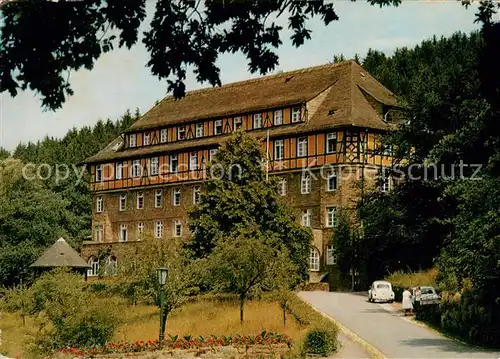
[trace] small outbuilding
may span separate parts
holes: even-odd
[[[85,260],[81,258],[77,251],[72,248],[63,238],[59,238],[54,244],[43,253],[41,257],[36,260],[31,266],[31,267],[41,271],[46,270],[51,270],[55,268],[63,267],[71,269],[87,276],[87,270],[91,268],[89,264]]]

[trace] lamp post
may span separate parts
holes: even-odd
[[[160,315],[160,323],[159,342],[161,343],[164,339],[165,326],[164,311],[164,296],[165,286],[167,278],[168,272],[168,268],[158,268],[157,270],[157,274],[158,282],[160,286],[160,306],[161,310]]]

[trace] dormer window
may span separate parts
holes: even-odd
[[[222,134],[223,130],[223,127],[222,120],[216,120],[214,123],[214,133],[215,135],[219,135]]]
[[[282,125],[283,123],[283,111],[281,110],[277,110],[275,111],[274,112],[274,125]]]
[[[197,123],[196,126],[196,138],[200,138],[204,136],[204,124],[202,123]]]
[[[143,144],[144,146],[148,146],[150,143],[150,133],[144,133],[143,136]]]
[[[185,126],[179,126],[177,129],[177,139],[180,140],[184,140],[185,138]]]
[[[136,134],[130,134],[129,137],[129,147],[134,148],[132,147],[136,147]]]
[[[166,143],[168,139],[168,130],[166,129],[161,129],[160,134],[160,142],[162,143]]]
[[[253,117],[253,127],[254,129],[258,129],[262,127],[262,114],[258,113],[260,114],[254,114]]]
[[[293,108],[291,114],[291,122],[294,123],[300,122],[301,118],[300,119],[301,112],[299,107],[295,107],[297,108]]]
[[[235,117],[234,120],[234,131],[235,131],[242,127],[242,118],[240,117]]]

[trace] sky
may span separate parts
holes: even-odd
[[[146,65],[149,56],[141,42],[130,50],[120,49],[106,54],[99,59],[91,72],[84,69],[71,73],[70,82],[75,94],[58,111],[43,111],[39,99],[30,91],[20,92],[14,99],[7,93],[0,94],[0,146],[12,151],[19,142],[38,141],[46,136],[63,137],[70,128],[94,124],[100,119],[117,119],[128,109],[134,110],[138,107],[142,114],[152,107],[154,103],[167,95],[167,84],[154,77]],[[299,48],[293,47],[289,38],[291,33],[287,30],[282,33],[283,44],[277,51],[280,63],[276,71],[286,71],[328,63],[335,55],[342,54],[347,58],[353,58],[355,54],[365,55],[369,48],[380,50],[389,55],[398,47],[412,47],[433,36],[448,36],[457,31],[469,32],[479,28],[474,22],[477,4],[466,9],[456,0],[444,1],[405,1],[398,7],[379,8],[362,1],[354,2],[338,0],[333,3],[340,20],[325,27],[320,19],[309,20],[308,26],[312,31],[312,38]],[[221,55],[218,61],[221,71],[222,84],[260,76],[249,72],[246,58],[240,54]],[[186,82],[188,90],[208,87],[208,84],[199,84],[190,73]],[[152,9],[153,1],[147,4]]]

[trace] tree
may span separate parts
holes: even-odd
[[[6,158],[10,157],[10,152],[5,149],[1,147],[0,148],[0,160],[6,159]]]
[[[312,240],[312,232],[307,228],[300,226],[292,212],[282,201],[277,191],[277,180],[271,177],[267,182],[262,164],[263,156],[260,141],[240,130],[223,145],[207,168],[208,180],[205,185],[200,198],[200,202],[190,213],[189,227],[193,235],[192,240],[185,245],[192,258],[202,258],[209,255],[221,239],[233,237],[240,234],[242,229],[252,229],[256,234],[256,238],[277,238],[276,245],[284,245],[290,253],[290,258],[298,271],[298,280],[305,279],[308,273],[308,260],[310,244]]]
[[[216,64],[219,54],[241,52],[247,57],[250,72],[264,74],[274,69],[279,64],[275,50],[282,44],[281,35],[283,27],[278,20],[287,15],[287,26],[292,32],[291,39],[294,46],[298,47],[311,37],[311,31],[305,25],[308,20],[319,16],[325,25],[339,19],[332,4],[325,1],[303,1],[281,0],[265,2],[246,2],[222,0],[189,1],[185,0],[156,0],[155,12],[142,41],[150,55],[148,64],[153,74],[168,81],[168,89],[177,97],[183,96],[185,89],[186,67],[193,66],[198,82],[209,82],[212,86],[220,85],[220,70]],[[131,47],[139,41],[139,30],[146,17],[146,4],[144,0],[126,3],[115,0],[94,0],[75,3],[67,1],[53,2],[40,1],[18,2],[9,2],[2,6],[0,62],[0,92],[7,91],[14,97],[20,90],[30,89],[40,94],[43,107],[50,109],[58,109],[73,92],[69,83],[68,72],[82,68],[91,69],[99,57],[117,47]],[[370,4],[387,5],[398,5],[402,0],[371,0]],[[34,34],[32,28],[38,29]]]
[[[287,277],[294,274],[296,270],[290,262],[287,249],[282,244],[280,249],[276,244],[280,239],[261,238],[259,232],[251,228],[240,228],[239,233],[235,233],[230,237],[219,239],[212,253],[207,257],[199,261],[206,279],[210,281],[215,291],[234,293],[238,295],[240,307],[240,322],[244,321],[244,305],[247,298],[251,295],[266,290],[278,289],[287,284]]]

